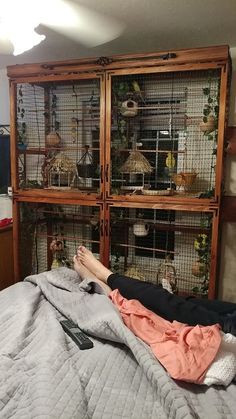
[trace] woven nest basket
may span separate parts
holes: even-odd
[[[136,267],[132,265],[133,266],[128,267],[126,271],[125,270],[125,275],[129,277],[137,279],[141,281],[144,281],[145,283],[145,277],[144,273],[143,273]]]
[[[131,151],[129,156],[125,163],[124,163],[120,169],[121,174],[122,173],[151,173],[153,169],[149,162],[148,161],[142,153],[138,151]]]
[[[197,176],[197,173],[195,172],[181,172],[181,173],[174,174],[172,178],[177,187],[182,187],[180,186],[187,187],[187,188],[192,186]]]
[[[48,169],[48,186],[51,187],[59,188],[64,187],[70,188],[72,185],[74,181],[76,173],[76,167],[73,161],[68,157],[62,153],[60,153],[50,161],[50,166]]]
[[[56,157],[52,159],[51,168],[52,171],[57,172],[65,172],[63,173],[71,172],[76,173],[76,167],[73,161],[63,153],[61,153],[56,156]]]

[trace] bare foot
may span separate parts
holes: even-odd
[[[112,271],[111,271],[107,268],[98,260],[95,257],[90,250],[83,246],[79,246],[77,253],[78,258],[85,267],[100,280],[106,283],[107,282],[107,278],[112,274]]]
[[[87,279],[97,279],[95,275],[86,268],[81,262],[78,257],[78,256],[75,255],[73,259],[74,264],[74,268],[75,270],[80,276],[82,280]]]
[[[98,283],[104,290],[107,295],[111,292],[111,289],[107,284],[100,280],[83,265],[80,261],[77,255],[75,255],[73,259],[75,272],[76,271],[79,274],[83,281],[85,279],[91,280]]]

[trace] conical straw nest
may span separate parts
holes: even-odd
[[[149,162],[148,161],[142,153],[138,151],[131,151],[129,156],[125,163],[121,166],[120,171],[122,173],[151,173],[153,169]]]
[[[52,160],[51,167],[53,171],[58,172],[76,172],[76,169],[75,165],[71,159],[64,154],[62,153],[60,153]]]

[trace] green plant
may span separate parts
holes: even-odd
[[[205,122],[207,122],[207,116],[209,116],[211,114],[218,118],[219,107],[218,102],[218,90],[216,95],[214,95],[211,93],[211,89],[210,87],[207,87],[203,88],[203,93],[206,98],[207,98],[207,102],[204,106],[203,115],[204,113],[203,120]]]
[[[43,186],[36,180],[32,180],[28,179],[24,180],[24,177],[21,181],[20,179],[20,187],[24,189],[29,188],[39,189]]]
[[[129,148],[130,135],[130,124],[127,118],[121,114],[122,103],[128,99],[132,97],[136,97],[140,94],[138,90],[138,83],[133,81],[123,81],[115,80],[112,85],[112,92],[113,114],[113,121],[116,129],[112,131],[112,174],[115,179],[121,179],[122,177],[119,169],[121,165],[125,162],[126,157],[122,150]]]
[[[216,189],[212,188],[210,189],[205,192],[200,194],[199,197],[200,198],[210,198],[214,197],[215,191],[215,190]]]
[[[18,90],[17,112],[17,143],[20,145],[26,145],[27,138],[26,133],[26,124],[24,120],[25,116],[25,110],[23,100],[23,94],[22,85],[21,85]]]
[[[209,141],[215,140],[216,142],[217,136],[218,119],[219,111],[219,86],[213,89],[212,86],[211,79],[209,79],[209,87],[203,87],[202,91],[205,98],[205,103],[203,109],[203,113],[202,122],[200,125],[202,131]]]
[[[141,99],[141,93],[139,85],[136,81],[115,81],[112,86],[112,96],[113,104],[115,108],[115,114],[116,118],[117,130],[113,136],[113,148],[117,150],[128,146],[129,137],[129,133],[127,133],[128,127],[127,118],[121,115],[122,104],[127,100],[132,98]]]
[[[126,99],[128,94],[130,91],[130,87],[128,82],[114,82],[112,89],[114,103],[117,105],[121,104],[122,101]]]
[[[203,233],[204,234],[198,234],[194,241],[194,248],[198,255],[197,261],[193,264],[192,269],[192,274],[200,279],[200,285],[195,287],[193,289],[194,292],[204,294],[206,295],[208,291],[209,279],[209,269],[210,247],[210,243],[208,235]]]

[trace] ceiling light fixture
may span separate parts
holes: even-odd
[[[126,25],[117,19],[102,13],[96,11],[86,6],[81,5],[79,1],[71,0],[0,0],[0,53],[17,55],[27,51],[37,45],[46,38],[45,35],[41,35],[35,30],[40,24],[48,28],[52,31],[75,42],[90,48],[109,42],[122,34]]]
[[[18,55],[29,50],[43,41],[46,37],[35,32],[35,28],[41,23],[38,17],[38,1],[30,0],[8,0],[1,5],[0,14],[0,40],[9,40],[13,46],[13,55]]]

